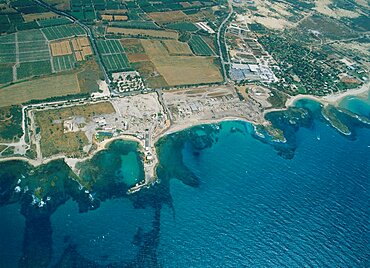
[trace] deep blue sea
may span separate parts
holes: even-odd
[[[256,137],[252,124],[241,122],[225,122],[218,125],[201,126],[168,136],[158,144],[161,163],[158,172],[161,182],[132,196],[109,194],[109,189],[104,185],[104,195],[99,195],[99,188],[95,188],[94,198],[101,200],[99,208],[79,213],[79,198],[72,194],[52,210],[44,221],[29,220],[25,232],[25,217],[20,215],[18,203],[0,207],[0,267],[17,267],[19,258],[28,259],[20,263],[20,267],[36,267],[31,263],[42,263],[47,267],[128,267],[370,267],[370,128],[346,118],[353,134],[349,137],[340,134],[319,116],[317,103],[308,102],[300,105],[311,108],[309,123],[291,125],[284,129],[288,140],[287,144],[274,144]],[[42,232],[44,224],[48,234],[33,245],[40,256],[50,249],[48,255],[41,261],[34,256],[28,256],[27,243],[31,243],[28,234],[34,230]],[[290,124],[294,121],[289,114],[281,114],[276,124],[282,124],[287,117]],[[117,169],[122,169],[121,163],[117,162]],[[130,170],[122,174],[133,174]],[[16,226],[18,233],[11,227]]]

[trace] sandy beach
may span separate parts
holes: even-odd
[[[355,89],[351,89],[347,91],[333,94],[326,96],[320,97],[309,95],[305,95],[301,94],[294,96],[290,98],[286,101],[285,106],[288,107],[294,106],[295,102],[301,99],[308,99],[312,100],[317,101],[325,105],[331,104],[336,106],[340,103],[343,98],[350,96],[357,96],[366,95],[366,93],[369,93],[370,89],[370,82],[366,83],[360,87]]]

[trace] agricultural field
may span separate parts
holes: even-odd
[[[36,29],[41,27],[36,23],[36,20],[49,18],[58,16],[56,14],[42,7],[33,1],[29,0],[24,0],[20,1],[0,1],[0,33],[13,33],[17,31],[23,30]]]
[[[1,83],[5,83],[3,84],[9,83],[13,81],[13,70],[12,65],[10,65],[0,64],[0,79]]]
[[[142,29],[152,29],[156,30],[157,29],[161,29],[158,25],[151,21],[114,21],[109,23],[109,25],[113,27],[123,28]]]
[[[65,55],[54,57],[53,58],[54,71],[59,72],[73,69],[75,65],[76,61],[72,53],[69,55]]]
[[[98,1],[94,0],[70,0],[70,14],[80,20],[85,21],[91,22],[95,20],[100,19],[101,14],[108,10],[121,10],[126,8],[125,4],[120,1],[102,0]]]
[[[12,105],[21,104],[27,102],[31,100],[40,100],[50,98],[57,96],[63,96],[80,93],[79,83],[75,72],[70,74],[67,74],[51,76],[27,81],[22,83],[19,83],[2,88],[0,88],[0,107],[4,107]]]
[[[61,39],[70,38],[77,36],[85,36],[86,34],[84,30],[80,26],[74,25],[60,25],[62,26],[57,26],[53,27],[43,28],[42,31],[46,38],[50,41]]]
[[[187,43],[183,43],[176,40],[165,40],[161,42],[165,45],[165,46],[168,52],[171,56],[182,55],[193,55],[192,51]]]
[[[167,12],[156,12],[148,13],[148,17],[157,23],[161,25],[165,24],[178,22],[181,21],[185,21],[189,19],[187,15],[184,12],[180,11],[171,11]]]
[[[174,86],[195,84],[216,83],[222,81],[222,76],[218,67],[214,62],[214,57],[182,56],[172,56],[170,55],[162,42],[157,40],[149,40],[143,39],[141,41],[146,53],[158,72],[164,79],[169,86]]]
[[[35,120],[37,125],[40,129],[41,137],[40,145],[43,156],[46,157],[58,154],[63,153],[69,156],[81,156],[83,153],[83,147],[88,145],[88,140],[84,132],[80,131],[76,132],[64,132],[63,122],[71,118],[76,116],[85,118],[86,123],[87,122],[91,121],[94,116],[114,113],[115,111],[111,103],[107,102],[78,106],[41,111],[35,112]]]
[[[1,76],[2,80],[1,79],[0,84],[15,81],[34,76],[49,74],[52,72],[50,60],[50,53],[47,41],[40,30],[32,30],[28,31],[23,31],[13,34],[0,37],[0,68],[6,68],[6,77]],[[12,79],[10,79],[10,68],[12,68]]]
[[[48,19],[57,17],[57,14],[56,14],[52,12],[45,12],[43,13],[39,13],[23,14],[22,16],[25,22],[30,22],[40,20],[46,20]]]
[[[129,37],[149,37],[153,38],[172,39],[177,39],[179,34],[175,31],[156,30],[146,29],[140,29],[124,28],[112,27],[108,27],[106,31],[109,34],[121,35]]]
[[[60,18],[53,18],[47,19],[37,20],[38,25],[41,27],[45,27],[58,26],[68,24],[72,23],[71,22],[69,19],[62,17]]]
[[[187,32],[185,31],[191,32],[195,32],[199,30],[197,26],[194,24],[190,22],[179,22],[175,23],[172,23],[164,25],[165,28],[174,30],[182,32]]]
[[[73,37],[75,35],[84,34],[82,28],[78,27],[64,25],[45,28],[17,32],[13,34],[0,36],[0,70],[3,70],[0,74],[0,84],[15,82],[36,76],[41,76],[63,71],[74,69],[76,66],[76,62],[87,60],[89,56],[94,55],[87,36]],[[59,39],[66,36],[72,39]],[[46,39],[45,36],[49,36],[50,40]]]
[[[126,14],[126,12],[122,12],[120,15],[120,13],[116,14],[101,14],[101,17],[103,21],[115,21],[117,22],[126,21],[128,20],[128,16],[124,15]],[[109,13],[111,13],[110,11]]]
[[[149,61],[149,58],[145,53],[144,47],[141,44],[140,39],[128,38],[126,39],[121,39],[121,43],[124,48],[126,54],[128,58],[130,63],[132,63],[144,61]]]
[[[203,8],[209,8],[216,5],[220,1],[212,0],[200,1],[196,0],[182,1],[179,2],[175,1],[155,1],[151,2],[147,1],[123,1],[101,0],[47,0],[46,2],[61,10],[67,11],[79,20],[91,23],[102,18],[110,20],[106,15],[113,14],[118,14],[116,13],[127,15],[132,20],[138,19],[141,14],[150,13],[154,12],[159,13],[163,11],[177,12],[182,10],[194,12]]]
[[[109,72],[121,71],[130,68],[130,65],[124,50],[121,44],[118,40],[98,40],[97,43],[98,49],[100,54],[101,54],[103,61],[103,63]]]
[[[97,80],[100,79],[100,80],[104,80],[104,76],[100,67],[94,59],[90,59],[82,63],[79,64],[83,65],[78,69],[77,76],[81,93],[86,93],[97,92],[99,89],[99,85],[97,84]]]
[[[152,2],[146,1],[137,1],[139,7],[145,12],[151,12],[155,11],[156,12],[172,10],[172,11],[185,10],[183,11],[190,10],[195,10],[206,7],[210,7],[215,5],[219,2],[215,0],[200,0],[178,1],[173,1],[162,0],[158,1],[154,1]]]
[[[201,56],[211,56],[215,55],[215,54],[208,44],[204,41],[202,37],[198,35],[192,35],[192,36],[188,42],[190,46],[190,47],[194,53],[195,54]]]
[[[70,8],[70,0],[44,0],[44,2],[60,10],[64,10],[63,11],[71,9]]]
[[[17,66],[17,79],[20,80],[35,76],[40,76],[44,75],[49,74],[52,72],[50,60],[40,60],[42,61],[22,62],[18,68]]]
[[[50,43],[50,47],[53,58],[53,63],[54,71],[57,72],[74,69],[76,62],[84,61],[89,56],[93,55],[92,49],[89,41],[87,37],[77,37],[70,39],[65,39],[61,41],[58,41]]]

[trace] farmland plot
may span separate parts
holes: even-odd
[[[98,40],[97,43],[98,49],[102,56],[103,62],[103,63],[110,72],[118,71],[123,70],[130,68],[130,65],[121,43],[117,40]]]
[[[213,56],[214,54],[213,50],[211,49],[207,43],[203,40],[201,36],[195,35],[193,35],[189,41],[189,44],[194,54],[202,56]]]

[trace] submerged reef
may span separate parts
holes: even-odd
[[[165,136],[158,141],[156,145],[159,161],[157,168],[158,183],[148,188],[144,188],[133,194],[127,194],[127,190],[135,183],[144,177],[142,158],[136,142],[115,141],[105,150],[99,152],[90,159],[77,165],[80,174],[76,175],[63,160],[56,160],[35,168],[24,161],[10,161],[0,163],[0,207],[19,203],[21,208],[20,212],[25,218],[25,226],[22,251],[22,257],[18,260],[20,267],[89,267],[161,267],[157,250],[159,246],[161,223],[161,212],[164,207],[170,208],[175,218],[176,214],[171,193],[171,180],[177,180],[193,188],[199,188],[203,181],[185,164],[184,151],[191,154],[195,160],[218,142],[221,135],[251,135],[256,139],[273,147],[283,159],[292,159],[298,146],[297,133],[300,128],[314,130],[316,122],[328,123],[322,114],[322,107],[319,103],[307,100],[297,101],[297,107],[284,111],[272,112],[265,117],[271,122],[271,126],[254,128],[251,124],[240,121],[198,126]],[[134,257],[127,261],[98,261],[86,258],[79,250],[79,245],[75,244],[72,239],[65,239],[65,247],[57,260],[53,260],[53,227],[50,219],[57,209],[68,202],[76,202],[80,213],[92,213],[100,208],[105,201],[124,198],[137,211],[144,210],[149,212],[150,223],[146,230],[140,226],[132,233],[126,234],[137,250]],[[346,125],[352,134],[344,136],[349,139],[356,139],[356,128],[370,127],[369,125],[348,113],[335,110],[334,114],[341,123]]]

